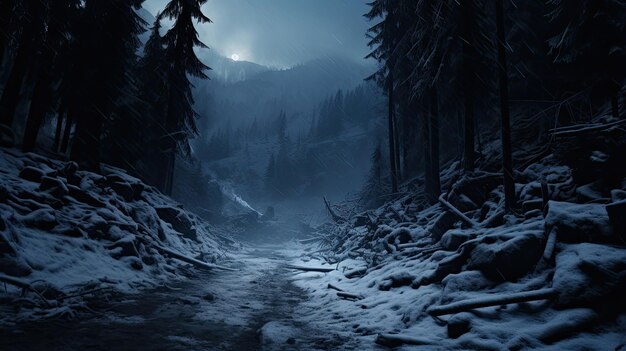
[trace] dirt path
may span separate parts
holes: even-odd
[[[78,321],[48,321],[44,323],[21,326],[16,332],[0,331],[0,349],[5,350],[239,350],[332,350],[346,347],[346,341],[324,330],[316,330],[299,321],[299,305],[306,298],[306,294],[290,282],[290,272],[280,267],[289,259],[274,248],[266,246],[249,249],[237,257],[237,272],[211,272],[201,273],[194,279],[111,302],[112,309],[100,317]]]

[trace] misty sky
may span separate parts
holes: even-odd
[[[202,25],[198,27],[201,38],[211,49],[224,56],[230,57],[235,53],[243,60],[276,67],[288,67],[324,56],[341,56],[357,60],[361,59],[369,52],[366,43],[365,32],[369,25],[363,15],[368,9],[366,0],[209,0],[203,7],[203,12],[215,23]],[[147,10],[156,15],[168,0],[148,0],[143,4]]]

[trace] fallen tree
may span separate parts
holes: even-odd
[[[161,246],[154,243],[149,244],[162,253],[166,255],[179,260],[193,265],[199,268],[207,269],[211,270],[214,269],[218,269],[228,271],[237,271],[236,269],[208,263],[183,255],[167,248]]]
[[[335,268],[317,267],[306,267],[302,266],[286,265],[285,267],[289,269],[299,270],[309,272],[320,272],[325,273],[330,272],[335,270]]]
[[[478,308],[497,306],[509,304],[541,300],[547,300],[555,298],[558,294],[556,290],[549,288],[545,289],[508,294],[503,294],[460,301],[446,305],[436,306],[431,307],[426,311],[433,316],[438,316],[463,312]]]
[[[479,225],[471,219],[469,218],[459,210],[447,201],[444,198],[444,194],[442,194],[439,198],[439,202],[451,212],[461,219],[464,222],[471,227],[478,227]]]
[[[395,347],[400,346],[405,344],[410,345],[432,345],[433,341],[425,338],[420,338],[414,337],[398,334],[378,334],[378,335],[375,341],[377,344],[389,347]]]

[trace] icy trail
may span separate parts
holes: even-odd
[[[349,348],[349,342],[330,331],[318,330],[303,322],[301,317],[307,313],[298,305],[306,299],[306,294],[292,283],[293,273],[283,267],[291,259],[286,252],[276,247],[258,246],[245,250],[234,257],[236,262],[228,265],[240,269],[235,272],[199,272],[193,279],[109,301],[110,309],[101,316],[81,320],[32,323],[7,330],[0,330],[0,349],[21,350],[105,350],[109,349],[124,350],[255,350],[334,349]]]

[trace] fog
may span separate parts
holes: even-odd
[[[229,57],[235,54],[242,60],[254,62],[265,66],[286,68],[321,57],[344,57],[355,61],[360,60],[367,54],[367,41],[364,34],[368,26],[367,21],[362,15],[367,12],[366,0],[327,0],[305,1],[282,0],[274,1],[248,0],[208,0],[202,10],[214,23],[198,25],[199,36],[211,49],[222,56]],[[163,7],[166,0],[147,0],[143,6],[155,16]]]

